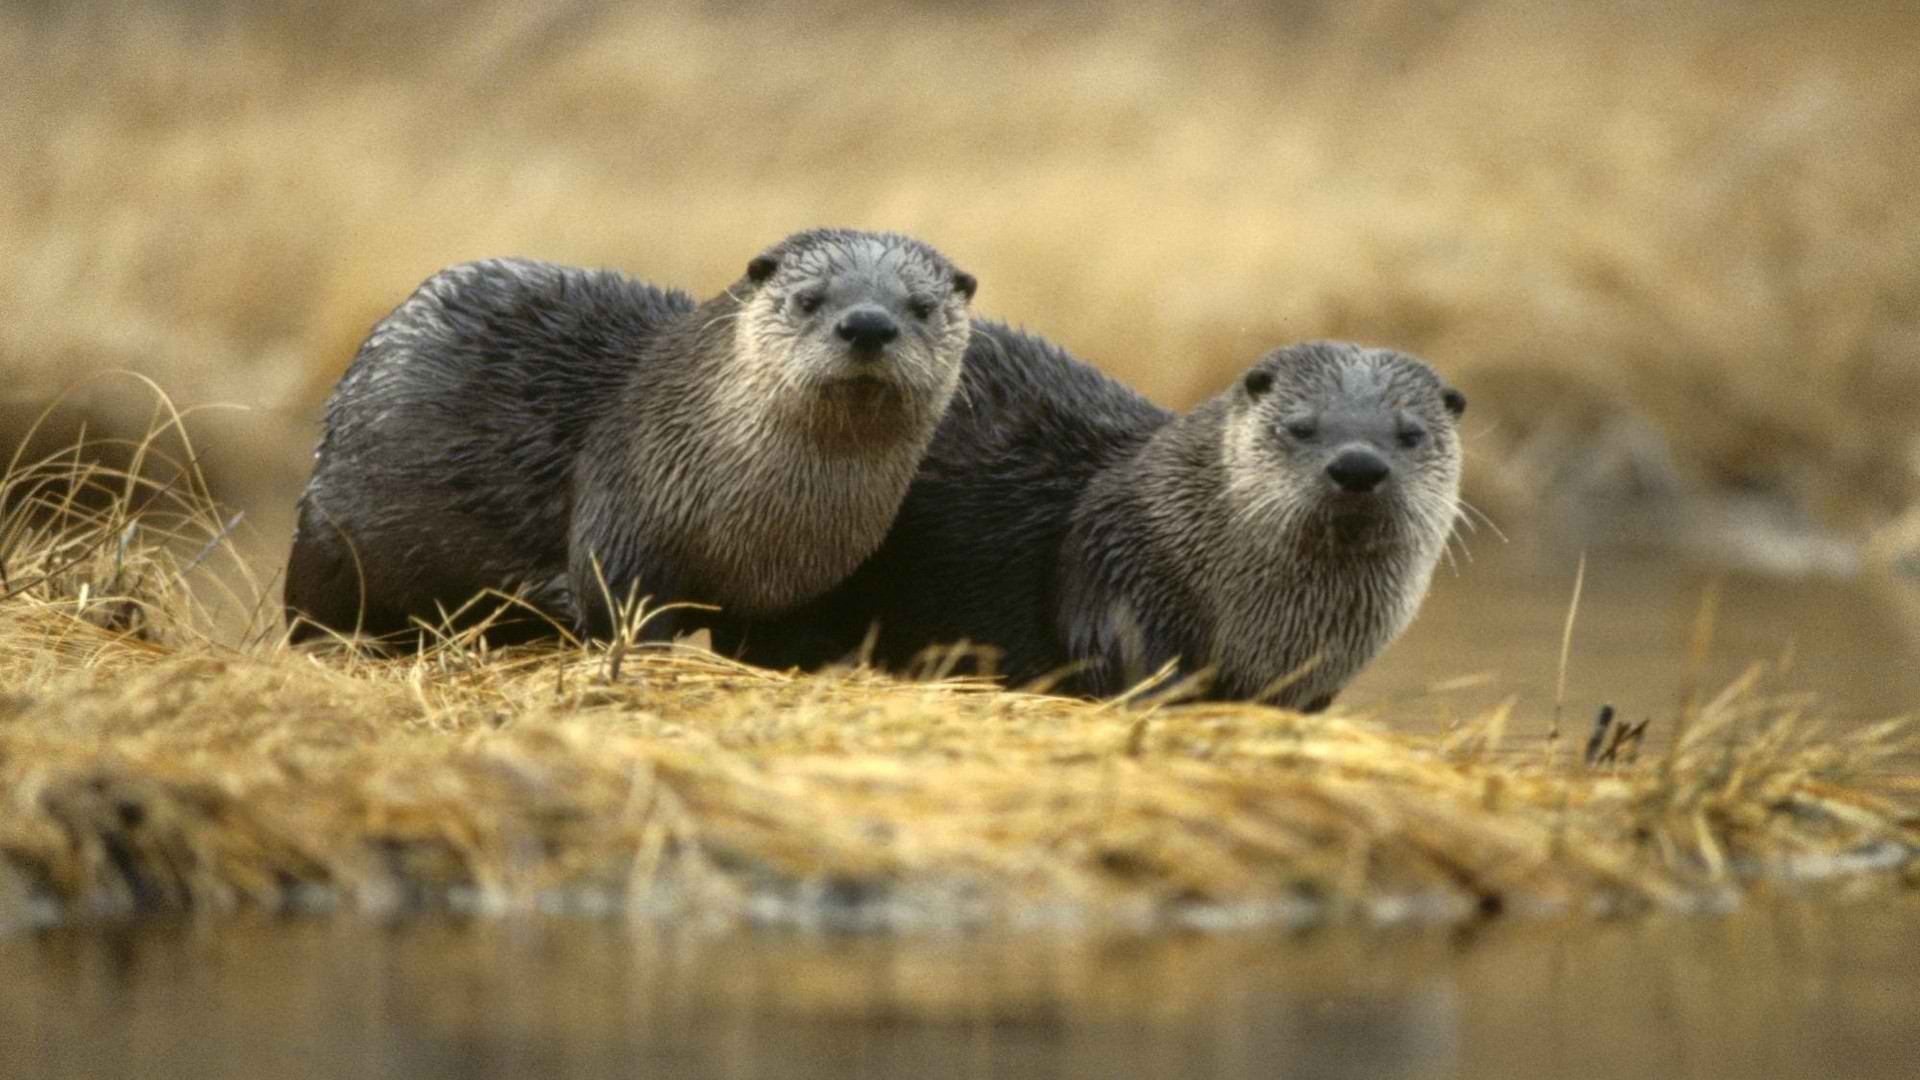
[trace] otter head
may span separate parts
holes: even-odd
[[[928,438],[955,391],[970,330],[969,306],[977,281],[924,243],[897,234],[823,228],[794,234],[753,258],[733,291],[743,307],[736,328],[740,356],[752,358],[758,376],[784,407],[792,409],[825,447],[838,449],[887,448],[906,440]]]
[[[1251,367],[1225,396],[1229,419],[1224,432],[1230,491],[1240,511],[1294,539],[1294,552],[1322,551],[1343,559],[1364,550],[1399,550],[1429,567],[1439,557],[1456,515],[1462,454],[1457,422],[1465,408],[1465,398],[1420,360],[1392,350],[1322,341],[1277,348]]]

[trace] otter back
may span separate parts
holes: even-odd
[[[284,589],[295,641],[331,630],[377,637],[409,631],[415,617],[434,624],[484,590],[523,591],[550,616],[570,625],[576,616],[564,578],[574,470],[591,423],[615,401],[640,352],[666,326],[695,309],[692,296],[643,284],[612,272],[582,270],[522,259],[496,259],[453,266],[431,277],[370,333],[329,401],[314,472],[303,497]],[[495,639],[551,632],[531,615],[504,623]]]

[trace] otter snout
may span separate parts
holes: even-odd
[[[900,336],[900,329],[893,317],[877,306],[862,306],[847,312],[835,326],[835,334],[848,343],[851,349],[857,352],[874,354]]]
[[[1326,474],[1340,490],[1354,494],[1364,494],[1372,492],[1392,474],[1391,464],[1375,451],[1365,447],[1355,446],[1342,449],[1325,468]]]

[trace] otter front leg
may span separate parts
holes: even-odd
[[[1110,697],[1133,690],[1146,697],[1161,692],[1195,673],[1187,658],[1175,652],[1158,628],[1144,623],[1136,606],[1124,597],[1113,597],[1100,604],[1076,596],[1082,603],[1066,621],[1067,651],[1074,662],[1083,665],[1079,683],[1097,697]],[[1173,669],[1158,679],[1153,678],[1177,660]]]
[[[592,549],[576,544],[570,558],[570,574],[578,615],[577,632],[587,641],[609,641],[615,639],[623,627],[632,632],[631,640],[641,643],[671,643],[680,625],[680,612],[657,610],[677,598],[672,575],[665,573],[660,561],[650,557],[638,544],[618,543]]]

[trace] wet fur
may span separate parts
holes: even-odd
[[[303,495],[285,593],[295,641],[331,630],[391,637],[460,607],[484,590],[523,594],[540,613],[499,623],[489,637],[502,642],[549,635],[555,624],[598,637],[613,629],[607,598],[714,604],[731,613],[763,615],[826,590],[878,545],[957,381],[972,284],[933,250],[902,237],[822,229],[790,238],[761,256],[772,267],[763,281],[753,271],[706,303],[613,273],[508,258],[465,264],[438,273],[373,330],[330,400],[313,478]],[[887,386],[853,382],[829,335],[836,304],[805,318],[788,305],[793,290],[817,285],[860,301],[896,302],[929,291],[939,304],[933,318],[903,328]],[[655,638],[683,628],[670,616],[647,626]]]
[[[1202,696],[1320,708],[1408,624],[1454,523],[1460,452],[1445,385],[1422,363],[1396,353],[1322,342],[1275,351],[1254,367],[1274,374],[1274,389],[1252,396],[1243,381],[1182,416],[1160,408],[1040,338],[976,318],[959,399],[944,419],[885,544],[842,586],[782,619],[754,627],[743,654],[766,664],[813,666],[861,654],[884,667],[909,670],[935,650],[962,642],[991,650],[991,670],[1016,684],[1046,679],[1060,691],[1105,696],[1121,692],[1170,661]],[[1284,446],[1279,432],[1289,412],[1315,396],[1352,410],[1355,424],[1417,422],[1432,436],[1418,452],[1395,448],[1396,486],[1371,515],[1333,514],[1314,492],[1323,455]]]

